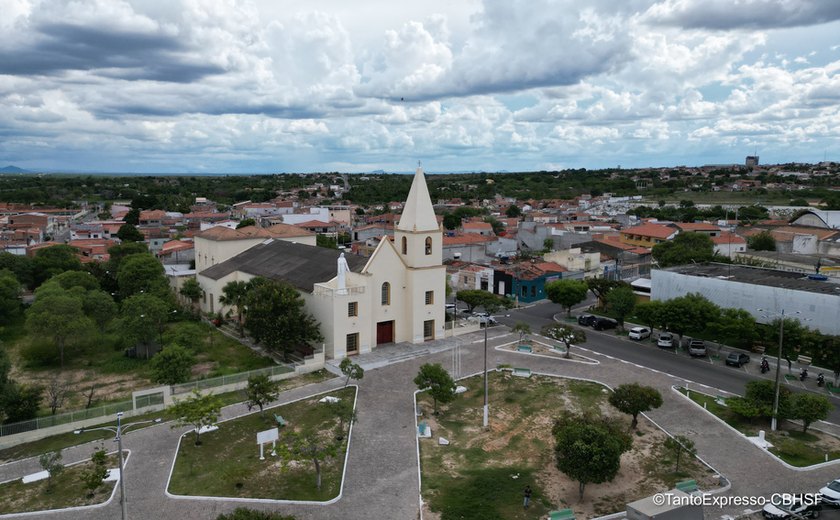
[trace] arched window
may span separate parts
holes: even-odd
[[[427,255],[431,255],[432,253],[432,238],[428,236],[425,240],[425,254]]]
[[[401,243],[402,254],[405,255],[407,254],[407,247],[408,249],[407,238],[402,236]]]
[[[390,282],[384,282],[381,287],[381,305],[390,305]]]

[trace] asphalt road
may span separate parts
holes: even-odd
[[[757,355],[751,356],[751,362],[740,368],[736,368],[714,363],[708,358],[692,358],[685,354],[659,348],[648,340],[639,342],[630,340],[624,335],[617,336],[614,331],[597,331],[586,328],[587,341],[583,346],[596,352],[667,373],[677,377],[736,394],[742,395],[747,382],[762,379],[772,379],[775,375],[775,364],[771,364],[771,371],[763,376],[759,373],[759,364]],[[500,322],[511,327],[518,322],[528,323],[532,331],[538,332],[544,325],[554,323],[553,315],[564,312],[560,305],[544,303],[529,307],[510,311],[509,316],[496,318]],[[812,387],[816,389],[814,381],[817,373],[811,373],[807,386],[798,381],[788,382],[788,387],[793,391],[801,391]],[[837,398],[831,397],[831,401],[835,406],[827,421],[840,425],[840,411]],[[788,373],[784,361],[782,367],[782,374]],[[581,309],[588,307],[588,302],[578,308]],[[798,375],[798,370],[794,366],[794,373]],[[580,313],[573,310],[573,316]],[[829,395],[823,391],[821,395]]]

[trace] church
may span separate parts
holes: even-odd
[[[336,359],[370,351],[379,345],[397,342],[409,342],[417,344],[444,336],[446,270],[442,263],[442,231],[435,214],[422,169],[418,168],[394,234],[394,241],[382,240],[369,258],[299,242],[293,237],[269,238],[227,258],[215,257],[216,263],[197,272],[197,281],[205,292],[205,298],[201,303],[203,312],[227,311],[218,301],[224,286],[231,281],[246,281],[259,276],[289,283],[297,289],[305,302],[306,308],[320,323],[326,357]],[[196,255],[200,258],[206,253],[200,249],[211,241],[196,241]]]

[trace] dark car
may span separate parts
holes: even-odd
[[[728,356],[725,361],[726,365],[732,366],[739,367],[739,368],[750,361],[748,354],[732,352]]]
[[[583,314],[578,317],[578,324],[584,326],[592,326],[597,318],[596,316],[589,314]]]
[[[592,324],[592,328],[595,330],[602,330],[613,329],[618,326],[618,322],[612,318],[598,317]]]

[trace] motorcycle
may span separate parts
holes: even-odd
[[[823,374],[821,373],[820,373],[817,378],[817,385],[820,387],[824,386],[825,382],[825,378]]]
[[[800,373],[799,379],[801,380],[799,381],[805,381],[805,380],[808,376],[808,374],[807,369],[803,368]]]
[[[767,359],[765,358],[766,359],[762,359],[760,366],[760,370],[762,374],[763,374],[769,371],[770,369],[769,363]]]

